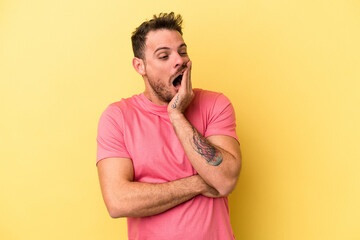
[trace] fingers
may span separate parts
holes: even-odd
[[[188,90],[191,91],[192,89],[191,74],[192,63],[190,60],[187,64],[188,71],[188,75],[187,82]]]
[[[186,65],[186,70],[184,72],[181,87],[180,89],[182,89],[187,92],[191,91],[192,90],[191,75],[191,70],[192,62],[190,61],[188,61]]]
[[[191,76],[191,63],[190,61],[186,63],[186,68],[183,74],[181,85],[178,91],[170,102],[168,108],[168,112],[171,113],[175,111],[179,111],[183,113],[191,102],[194,97],[194,94],[192,89]]]

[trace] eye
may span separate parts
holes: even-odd
[[[183,56],[187,56],[187,52],[180,52],[180,55]]]
[[[160,57],[159,55],[159,59],[164,60],[166,60],[168,57],[168,55],[161,55]]]

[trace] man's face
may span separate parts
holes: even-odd
[[[185,69],[186,63],[190,60],[187,51],[186,45],[181,35],[178,31],[161,29],[162,30],[151,31],[147,34],[145,52],[144,50],[145,64],[145,72],[144,79],[147,80],[155,96],[160,103],[169,103],[177,92],[181,84],[182,76],[181,76]]]

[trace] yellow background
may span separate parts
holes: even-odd
[[[193,86],[223,92],[231,99],[236,110],[238,128],[243,154],[243,168],[236,191],[230,197],[231,219],[236,238],[248,240],[351,240],[360,239],[360,113],[360,4],[358,0],[309,1],[258,0],[228,1],[129,1],[113,0],[105,1],[65,0],[59,1],[37,0],[1,0],[0,5],[0,144],[1,148],[0,183],[0,239],[126,239],[126,220],[109,218],[101,196],[95,164],[96,148],[96,129],[99,116],[108,104],[143,91],[143,81],[131,66],[132,54],[130,36],[135,27],[155,13],[174,11],[184,16],[184,35],[193,63]]]

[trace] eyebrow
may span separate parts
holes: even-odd
[[[154,54],[158,51],[163,50],[168,50],[171,48],[167,47],[162,47],[158,48],[155,50],[153,54]],[[183,47],[187,47],[188,46],[184,43],[182,44],[178,47],[178,49]]]
[[[177,48],[187,47],[188,46],[184,43],[182,44]]]

